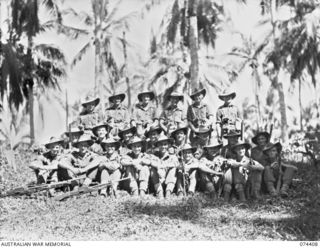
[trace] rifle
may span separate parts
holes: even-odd
[[[182,172],[183,178],[182,176],[183,184],[183,195],[186,196],[186,187],[185,172],[185,164],[183,158],[181,158],[182,166]]]
[[[8,191],[3,195],[0,195],[0,197],[16,196],[25,195],[29,195],[36,192],[52,189],[58,188],[69,185],[74,182],[86,178],[86,176],[82,176],[82,177],[75,178],[59,182],[48,184],[42,184],[34,186],[19,187]]]
[[[276,190],[277,194],[279,194],[281,186],[281,178],[282,170],[281,157],[279,153],[278,157],[279,155],[278,159],[279,167],[278,179],[277,181]]]
[[[115,181],[110,181],[106,183],[100,184],[95,185],[90,187],[80,187],[78,190],[67,192],[61,195],[54,197],[53,199],[57,201],[61,201],[68,198],[75,196],[93,192],[98,191],[112,185],[113,182],[118,182],[126,180],[130,180],[132,179],[128,177]]]

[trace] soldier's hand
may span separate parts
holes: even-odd
[[[278,162],[275,162],[271,164],[271,168],[274,169],[278,169],[279,167],[279,166]]]
[[[132,163],[132,165],[133,165],[135,169],[140,170],[141,168],[140,161],[136,160],[135,159]]]
[[[141,164],[144,165],[150,165],[151,163],[150,159],[146,158],[144,158],[141,160]]]

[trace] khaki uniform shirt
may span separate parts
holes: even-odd
[[[157,110],[155,106],[153,104],[149,104],[145,107],[147,108],[143,108],[140,103],[139,103],[135,105],[132,112],[131,120],[136,121],[134,122],[141,123],[143,127],[144,126],[147,124],[151,124],[154,120],[158,118],[157,114]]]
[[[216,123],[220,125],[221,125],[222,129],[225,129],[229,127],[230,126],[235,126],[236,124],[236,120],[239,118],[241,118],[239,108],[232,104],[227,106],[223,105],[218,108],[216,116]]]
[[[107,122],[110,126],[115,127],[122,129],[123,129],[123,127],[129,123],[130,119],[129,112],[127,108],[121,104],[117,108],[113,106],[110,107],[106,109],[105,118],[105,122]]]
[[[117,153],[119,152],[114,152],[110,157],[106,156],[107,155],[102,156],[101,162],[104,164],[107,169],[111,171],[116,171],[114,170],[120,169],[121,165],[120,160],[121,160],[121,156]]]
[[[90,151],[86,152],[83,156],[80,152],[76,151],[74,151],[66,156],[66,161],[71,165],[75,167],[82,168],[86,167],[89,163],[93,161],[97,156],[97,155]]]
[[[252,159],[253,159],[257,161],[264,166],[266,166],[268,164],[268,160],[267,155],[265,155],[261,149],[259,149],[261,148],[257,146],[251,149],[251,155]]]
[[[167,152],[161,156],[160,152],[158,151],[154,153],[155,154],[151,156],[151,160],[152,160],[157,163],[159,168],[163,168],[165,169],[170,168],[174,168],[179,167],[180,163],[177,156],[172,154],[170,154]]]
[[[221,150],[221,154],[224,158],[229,159],[234,159],[236,158],[236,154],[232,152],[231,147],[230,145],[226,145],[222,147]]]
[[[165,122],[165,125],[172,125],[177,126],[177,123],[181,123],[185,122],[186,118],[186,115],[181,108],[178,107],[174,108],[171,106],[170,106],[164,110],[163,111],[160,117],[161,120],[162,118]]]
[[[101,113],[97,111],[94,111],[90,113],[84,113],[86,112],[80,113],[80,115],[78,118],[78,124],[80,129],[82,128],[85,130],[91,129],[95,126],[100,122],[102,122],[104,118],[103,119],[102,113]]]
[[[213,115],[206,104],[201,104],[200,106],[196,106],[193,104],[189,106],[187,112],[187,120],[190,122],[197,128],[202,125],[209,120],[210,116],[214,116]]]

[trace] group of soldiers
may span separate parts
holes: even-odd
[[[245,201],[250,198],[255,199],[260,199],[263,190],[273,196],[277,195],[288,196],[288,189],[297,168],[282,161],[280,156],[282,147],[280,143],[270,143],[270,133],[265,131],[258,131],[252,139],[253,147],[242,139],[241,118],[239,108],[232,103],[237,93],[227,88],[218,98],[224,103],[218,108],[215,120],[207,104],[202,103],[207,93],[205,89],[195,89],[190,96],[192,103],[185,114],[179,103],[184,101],[184,95],[173,91],[168,97],[168,105],[160,112],[153,102],[155,94],[149,91],[138,94],[139,103],[134,105],[131,112],[123,105],[126,94],[117,94],[109,97],[110,106],[102,112],[99,103],[99,98],[86,99],[82,104],[83,108],[78,118],[65,134],[60,138],[53,137],[45,145],[45,149],[36,149],[37,155],[29,165],[37,174],[38,183],[48,183],[67,180],[82,176],[80,181],[75,180],[70,187],[73,191],[88,187],[94,183],[104,184],[110,182],[109,186],[100,190],[99,194],[103,197],[117,197],[119,190],[124,190],[134,196],[152,194],[159,198],[186,195],[194,195],[196,191],[203,192],[213,199],[222,196],[226,202],[233,195],[241,201]],[[55,195],[55,189],[51,189],[50,194]]]

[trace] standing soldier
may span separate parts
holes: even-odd
[[[49,151],[38,156],[35,160],[30,163],[29,167],[35,171],[37,178],[37,183],[43,183],[56,182],[58,181],[58,177],[57,173],[58,169],[58,165],[63,153],[63,149],[62,147],[64,142],[63,139],[59,139],[51,136],[50,140],[45,146]],[[52,197],[55,191],[54,189],[50,189],[49,193]]]
[[[81,112],[77,122],[79,127],[81,130],[85,130],[87,133],[91,133],[91,129],[99,122],[103,120],[103,117],[101,112],[97,110],[96,109],[96,108],[100,102],[100,98],[95,98],[93,99],[89,97],[86,97],[86,100],[82,103],[83,109]]]
[[[155,96],[153,92],[143,92],[139,94],[138,93],[138,97],[139,103],[134,106],[132,113],[131,120],[131,124],[132,126],[136,126],[137,130],[137,135],[141,137],[143,136],[145,132],[149,130],[150,126],[154,124],[155,126],[159,124],[158,123],[157,109],[155,105],[151,103]]]
[[[107,124],[103,123],[99,123],[92,128],[92,132],[94,135],[95,140],[93,144],[90,148],[91,151],[95,153],[99,154],[103,153],[103,148],[102,150],[101,144],[102,140],[107,137],[108,134],[112,128],[112,127]]]
[[[227,202],[229,200],[230,194],[233,184],[238,195],[240,201],[246,201],[245,192],[245,186],[247,182],[249,172],[256,170],[264,171],[264,167],[259,163],[249,158],[245,155],[247,150],[251,148],[250,144],[241,141],[231,147],[235,155],[235,159],[229,159],[228,162],[232,169],[232,178],[225,178],[224,185],[224,198]]]
[[[138,191],[139,189],[140,196],[144,196],[148,189],[148,185],[149,181],[150,173],[149,167],[151,164],[150,156],[144,153],[143,149],[145,145],[145,141],[138,137],[135,136],[130,139],[128,146],[132,151],[127,154],[127,155],[122,157],[121,161],[121,165],[125,167],[126,173],[125,171],[126,177],[131,178],[129,188],[131,194],[135,196],[138,195]]]
[[[166,192],[166,197],[168,198],[172,195],[176,182],[176,169],[179,165],[179,161],[177,156],[168,152],[169,146],[172,146],[173,140],[162,134],[156,142],[158,149],[151,158],[151,168],[150,172],[151,176],[151,181],[154,187],[156,194],[156,196],[162,198],[163,196],[163,189],[165,186]]]
[[[174,151],[169,153],[175,153],[177,156],[179,152],[184,146],[187,142],[188,127],[186,126],[184,127],[182,127],[175,130],[171,133],[171,136],[174,140],[172,148],[174,149]]]
[[[242,127],[241,129],[242,122],[240,114],[238,107],[232,104],[232,100],[236,97],[236,93],[230,89],[226,89],[223,93],[219,95],[219,99],[225,102],[224,103],[224,104],[218,108],[216,116],[216,120],[217,128],[218,139],[221,141],[223,136],[228,133],[232,130],[239,131],[243,132]]]
[[[210,175],[206,173],[201,172],[200,175],[200,180],[202,188],[204,188],[205,191],[209,192],[210,197],[214,199],[217,197],[216,193],[216,189],[223,190],[221,189],[222,181],[222,171],[223,163],[225,162],[225,158],[223,158],[220,154],[220,149],[222,148],[222,144],[217,142],[209,142],[211,143],[203,147],[204,151],[204,152],[200,161],[204,164],[210,169],[214,170],[217,174]],[[220,175],[218,174],[221,173]]]
[[[118,183],[120,179],[121,175],[120,168],[121,167],[120,160],[120,156],[118,152],[120,146],[120,142],[111,137],[109,138],[104,138],[100,143],[104,153],[100,156],[98,156],[84,168],[83,167],[82,172],[87,172],[87,177],[82,185],[89,186],[93,180],[98,180],[102,184],[107,184],[110,180],[112,184],[110,188],[109,195],[117,197],[117,193]],[[100,191],[100,194],[105,197],[107,196],[107,187]]]
[[[189,126],[191,130],[190,137],[190,142],[193,142],[195,132],[201,127],[204,128],[212,129],[213,121],[213,116],[206,103],[205,105],[202,101],[206,94],[206,90],[204,89],[196,89],[189,97],[193,100],[193,104],[188,107],[187,114],[187,118]]]
[[[178,196],[184,195],[183,194],[185,189],[190,196],[194,195],[197,184],[198,172],[198,170],[206,173],[215,174],[215,171],[212,170],[195,158],[193,154],[194,154],[197,149],[196,147],[191,147],[191,145],[187,144],[180,150],[179,154],[181,158],[181,163],[177,173],[177,192]]]
[[[282,145],[278,142],[276,143],[270,143],[266,145],[263,151],[267,156],[268,163],[265,167],[264,179],[267,186],[267,190],[272,196],[276,195],[280,189],[281,196],[286,197],[288,196],[288,190],[291,183],[294,175],[297,170],[297,167],[288,164],[281,161],[281,157]],[[276,192],[275,184],[276,184],[277,190]]]
[[[263,151],[265,147],[270,140],[270,134],[267,132],[259,132],[252,138],[252,142],[256,145],[255,147],[251,149],[251,155],[252,159],[258,162],[265,167],[268,163],[266,154]],[[263,172],[255,170],[249,177],[250,185],[252,188],[252,194],[253,198],[260,199],[261,197],[260,193],[262,180],[262,173]]]
[[[160,126],[151,126],[149,130],[147,132],[146,130],[145,137],[147,138],[146,149],[146,153],[151,154],[155,154],[153,153],[157,150],[156,143],[157,139],[158,141],[159,136],[163,130],[162,129]]]
[[[93,144],[93,140],[92,140],[90,135],[85,133],[76,141],[73,144],[74,147],[78,148],[78,151],[74,151],[69,154],[64,157],[66,158],[61,159],[59,164],[59,168],[61,172],[61,176],[66,180],[77,177],[75,176],[81,174],[85,172],[84,168],[89,165],[89,163],[93,161],[96,157],[97,155],[89,150],[90,146]]]
[[[106,121],[112,128],[112,134],[113,136],[117,136],[119,131],[129,124],[130,120],[129,112],[127,108],[127,107],[122,104],[126,96],[126,95],[122,93],[123,94],[117,94],[109,97],[109,101],[112,105],[110,107],[106,109],[106,113],[105,115]]]
[[[186,115],[183,110],[183,109],[178,106],[179,101],[183,102],[184,97],[183,95],[176,92],[173,92],[168,96],[170,104],[166,109],[164,109],[160,117],[159,123],[162,129],[166,131],[164,132],[169,136],[174,130],[183,126],[185,126],[186,119]]]

